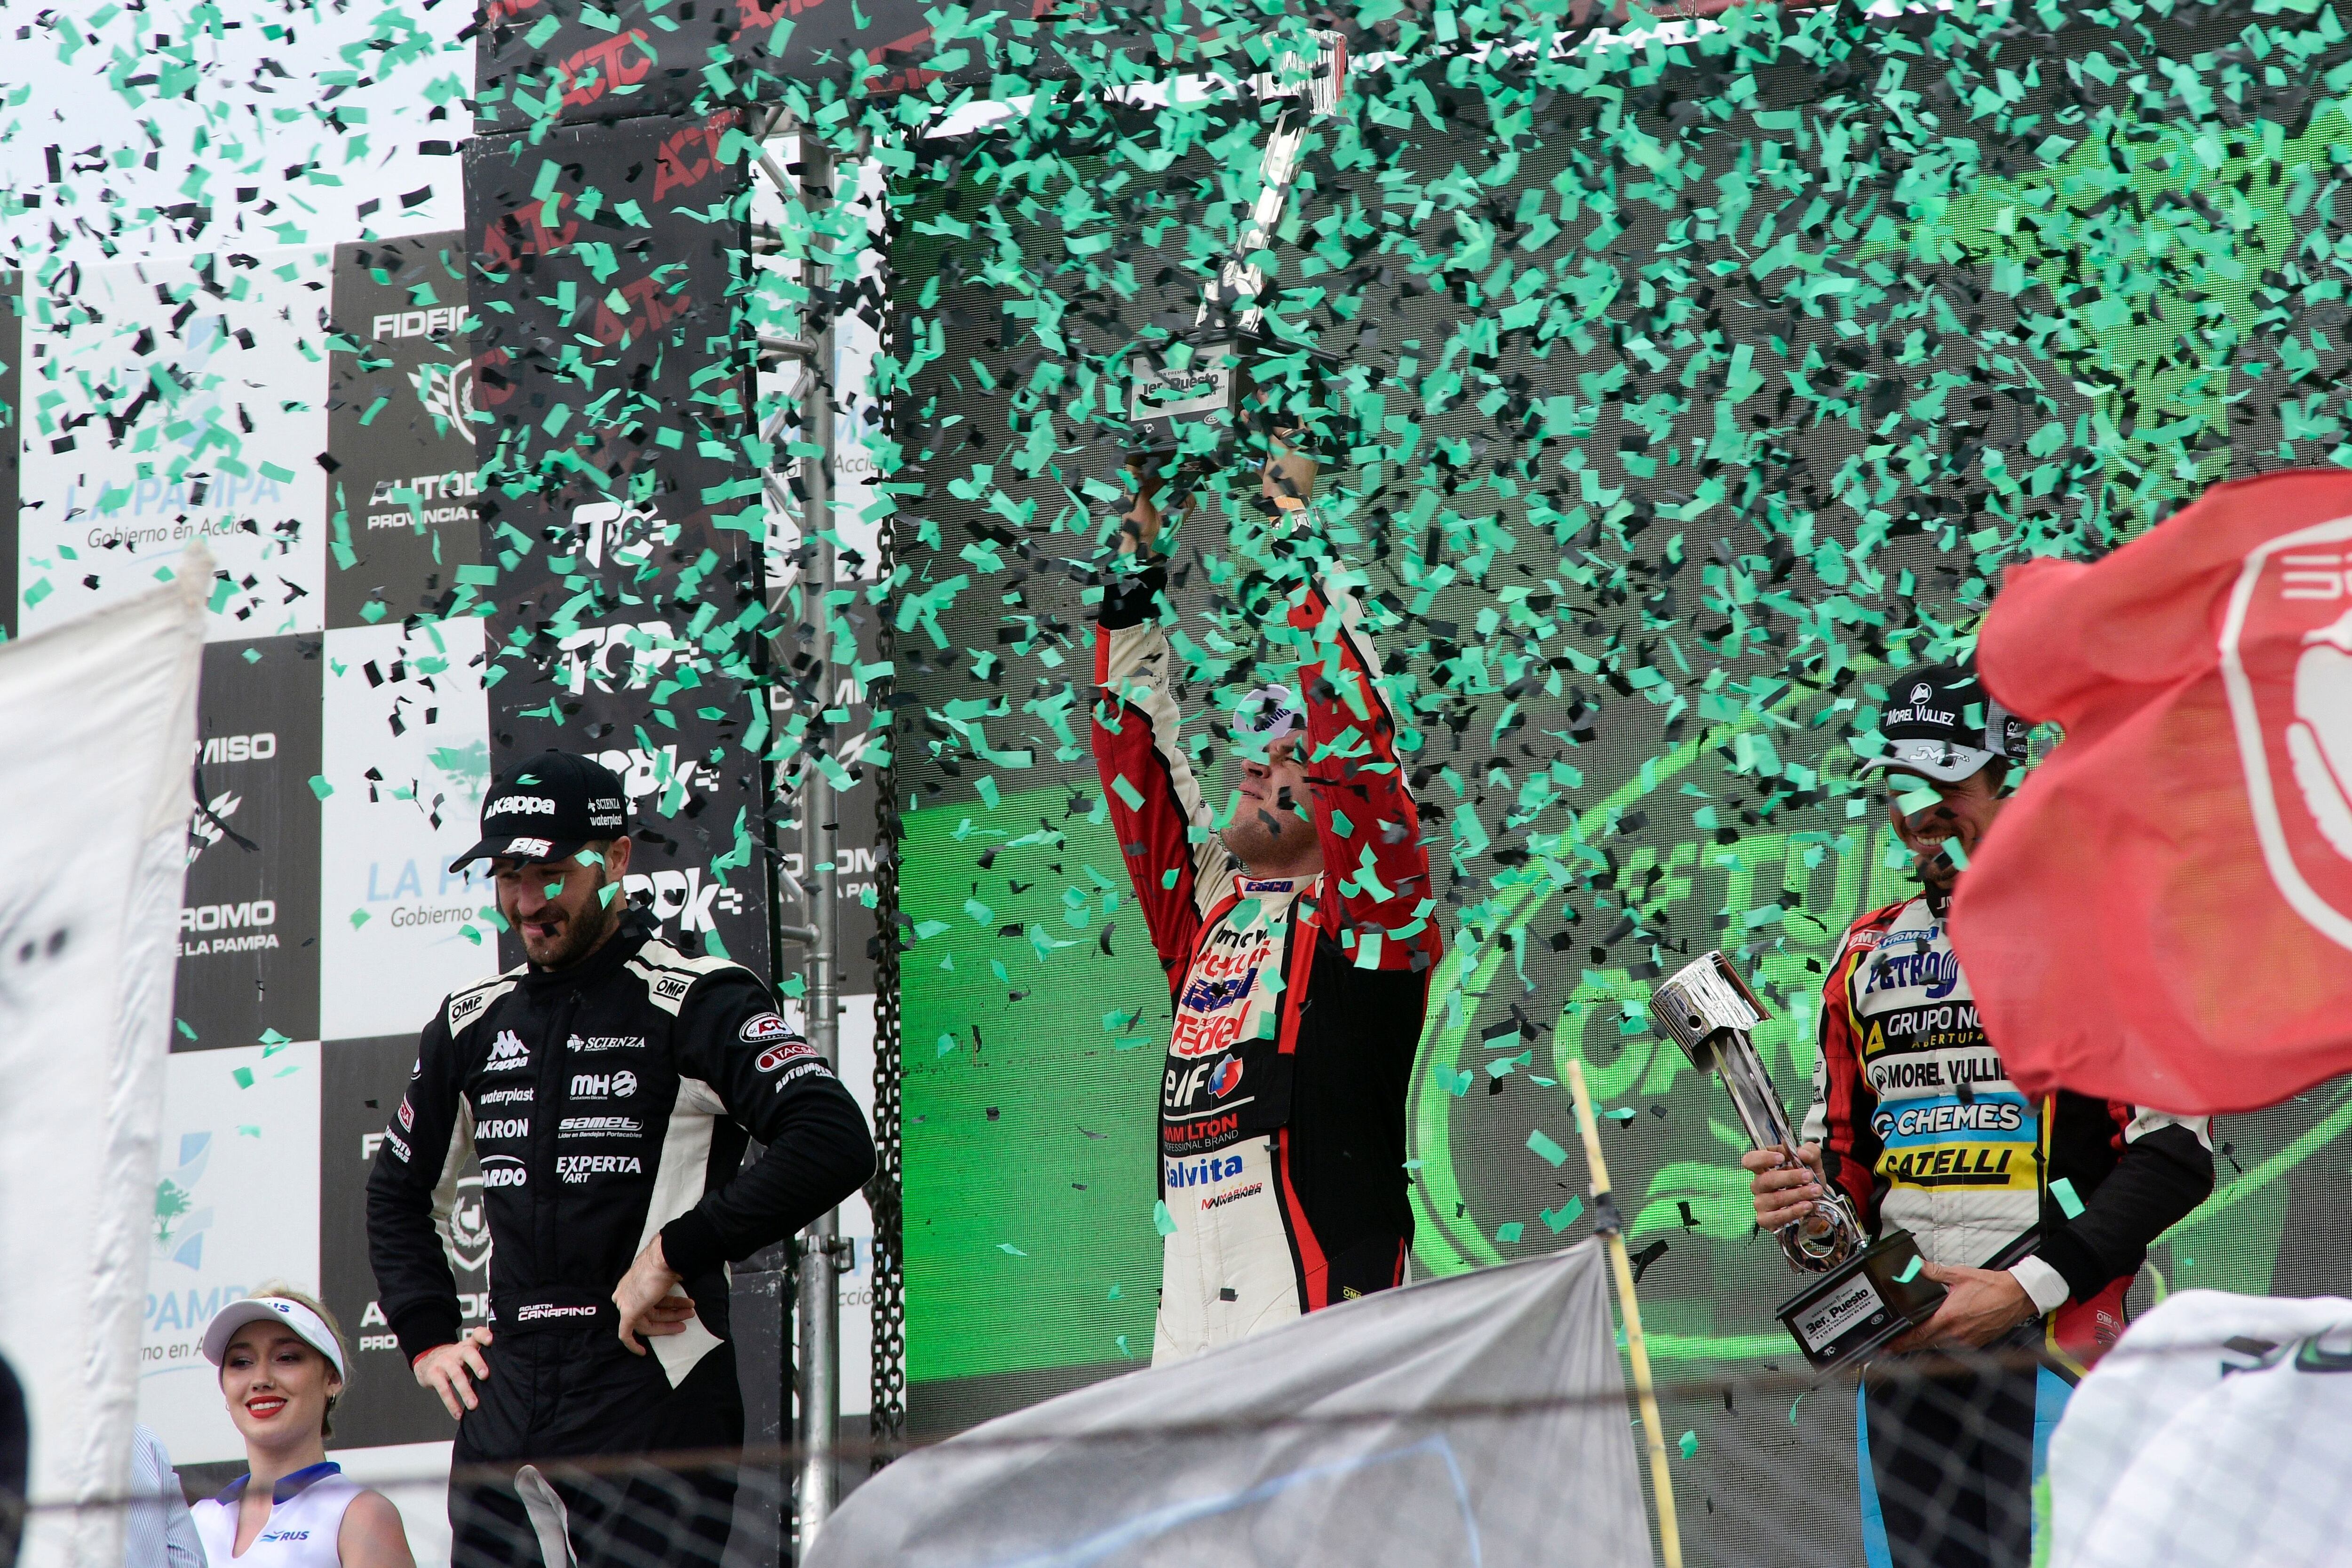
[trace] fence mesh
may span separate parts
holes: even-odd
[[[2105,1379],[2054,1438],[2050,1426],[2074,1390],[2057,1364],[2031,1346],[1880,1358],[1861,1374],[1819,1379],[1787,1371],[1661,1384],[1683,1561],[1692,1564],[2217,1564],[2328,1562],[2352,1517],[2352,1492],[2333,1470],[2352,1337],[2335,1331],[2279,1342],[2240,1334],[2190,1339],[2138,1355],[2127,1376]],[[1583,1479],[1565,1473],[1541,1497],[1484,1489],[1475,1469],[1451,1476],[1444,1507],[1409,1464],[1370,1478],[1319,1474],[1317,1460],[1363,1423],[1404,1417],[1436,1448],[1501,1423],[1514,1445],[1544,1445],[1597,1405],[1625,1420],[1629,1448],[1642,1442],[1632,1401],[1613,1391],[1590,1398],[1510,1399],[1220,1423],[1139,1408],[1132,1427],[998,1437],[982,1428],[953,1442],[1034,1451],[1037,1498],[1008,1497],[1001,1519],[976,1518],[959,1541],[929,1542],[920,1561],[978,1564],[1013,1561],[1130,1564],[1183,1562],[1294,1564],[1321,1561],[1317,1545],[1372,1508],[1386,1525],[1369,1556],[1355,1533],[1346,1562],[1381,1564],[1657,1562],[1656,1499],[1645,1498],[1650,1541],[1610,1542]],[[352,1473],[399,1508],[419,1568],[594,1564],[601,1568],[742,1568],[808,1561],[791,1537],[788,1488],[800,1451],[766,1446],[736,1452],[556,1458],[528,1465]],[[1160,1471],[1171,1495],[1185,1497],[1184,1455],[1249,1450],[1258,1479],[1236,1502],[1110,1521],[1081,1506],[1055,1518],[1044,1476],[1075,1441],[1116,1448],[1124,1464]],[[152,1501],[118,1497],[73,1506],[0,1497],[0,1564],[28,1519],[37,1542]],[[874,1459],[923,1450],[893,1444],[887,1454],[853,1432],[840,1446],[844,1474],[862,1478]],[[995,1532],[1018,1518],[1028,1545],[1007,1552]],[[1700,1412],[1720,1413],[1705,1445],[1693,1437]]]

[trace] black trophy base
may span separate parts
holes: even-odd
[[[1814,1371],[1826,1372],[1865,1359],[1889,1342],[1930,1317],[1947,1296],[1946,1287],[1924,1275],[1915,1240],[1907,1231],[1895,1228],[1872,1246],[1822,1276],[1782,1304],[1776,1312]]]

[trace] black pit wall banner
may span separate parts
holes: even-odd
[[[630,892],[648,896],[667,935],[766,970],[770,956],[761,754],[768,732],[765,707],[751,690],[763,664],[761,552],[766,527],[760,471],[771,459],[751,431],[750,361],[741,340],[748,145],[730,113],[704,120],[646,119],[469,142],[466,161],[477,404],[483,564],[461,575],[488,609],[489,694],[494,765],[552,747],[594,753],[624,778],[636,832]]]

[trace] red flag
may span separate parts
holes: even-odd
[[[2186,1114],[2236,1112],[2271,1104],[2352,1067],[2352,471],[2286,472],[2224,485],[2095,565],[2037,560],[2010,569],[1979,641],[1978,669],[1991,695],[2022,716],[2062,723],[2066,737],[2008,804],[1958,883],[1951,931],[1988,1030],[2015,1082],[2031,1093],[2063,1088]]]

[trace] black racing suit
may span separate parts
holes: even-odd
[[[460,1167],[478,1154],[492,1244],[490,1373],[458,1427],[453,1460],[459,1466],[740,1447],[743,1417],[727,1321],[728,1264],[794,1232],[856,1191],[874,1170],[874,1147],[859,1108],[823,1060],[782,1021],[766,985],[739,964],[683,955],[633,913],[605,945],[574,967],[548,973],[525,966],[451,995],[423,1034],[412,1082],[387,1130],[368,1184],[369,1247],[384,1313],[409,1358],[459,1338],[460,1311],[442,1238]],[[718,1564],[726,1543],[734,1476],[709,1469],[680,1478],[655,1474],[557,1486],[573,1550],[582,1563]],[[619,1340],[613,1290],[656,1234],[698,1309],[685,1333],[641,1337],[649,1354],[634,1354]],[[541,1554],[514,1488],[452,1485],[451,1513],[458,1565],[533,1561]],[[755,1164],[741,1167],[751,1137],[767,1145]]]

